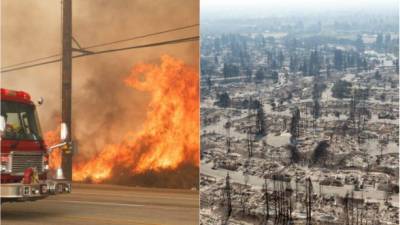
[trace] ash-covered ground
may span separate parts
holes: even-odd
[[[398,224],[399,198],[399,151],[398,32],[392,17],[363,16],[371,23],[357,21],[350,14],[341,18],[333,16],[319,20],[308,18],[218,20],[205,24],[202,29],[201,70],[201,177],[200,181],[201,201],[201,224],[373,224]],[[386,25],[377,32],[375,28],[379,26],[375,19]],[[224,32],[224,27],[229,27],[229,32]]]

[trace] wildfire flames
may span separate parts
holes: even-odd
[[[150,94],[151,98],[148,106],[146,118],[140,131],[136,133],[127,133],[121,143],[108,144],[95,155],[89,159],[85,159],[78,154],[74,157],[73,174],[73,181],[83,181],[89,179],[94,182],[100,182],[109,178],[113,175],[113,170],[117,167],[130,171],[132,175],[139,174],[149,171],[159,171],[164,169],[173,170],[184,164],[199,165],[199,90],[198,85],[199,79],[197,71],[186,65],[181,61],[166,55],[161,57],[161,65],[141,63],[134,66],[130,74],[124,81],[127,86]],[[55,160],[52,164],[60,163]]]

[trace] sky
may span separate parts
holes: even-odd
[[[201,0],[200,3],[201,11],[201,15],[206,16],[210,14],[217,16],[222,13],[226,16],[233,16],[242,17],[247,15],[252,16],[256,16],[263,13],[269,13],[272,15],[278,15],[288,13],[293,15],[293,13],[315,13],[327,11],[365,10],[381,11],[386,10],[398,10],[399,4],[399,0],[217,0],[219,1],[211,0]]]

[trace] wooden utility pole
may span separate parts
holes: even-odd
[[[72,111],[71,107],[72,87],[72,25],[72,0],[62,0],[62,56],[61,95],[62,109],[61,107],[62,118],[62,122],[66,124],[68,131],[68,136],[65,142],[71,143],[72,137],[72,133],[71,124],[72,120],[71,117]],[[62,168],[66,179],[71,180],[72,178],[72,155],[70,150],[62,152]]]

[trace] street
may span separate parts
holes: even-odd
[[[1,206],[1,223],[4,225],[31,225],[35,224],[46,225],[89,225],[94,224],[98,225],[123,224],[154,225],[162,224],[181,225],[198,224],[198,212],[199,208],[198,191],[146,188],[131,187],[111,185],[87,184],[74,184],[72,190],[71,194],[52,196],[46,199],[34,202],[14,203],[6,203]]]

